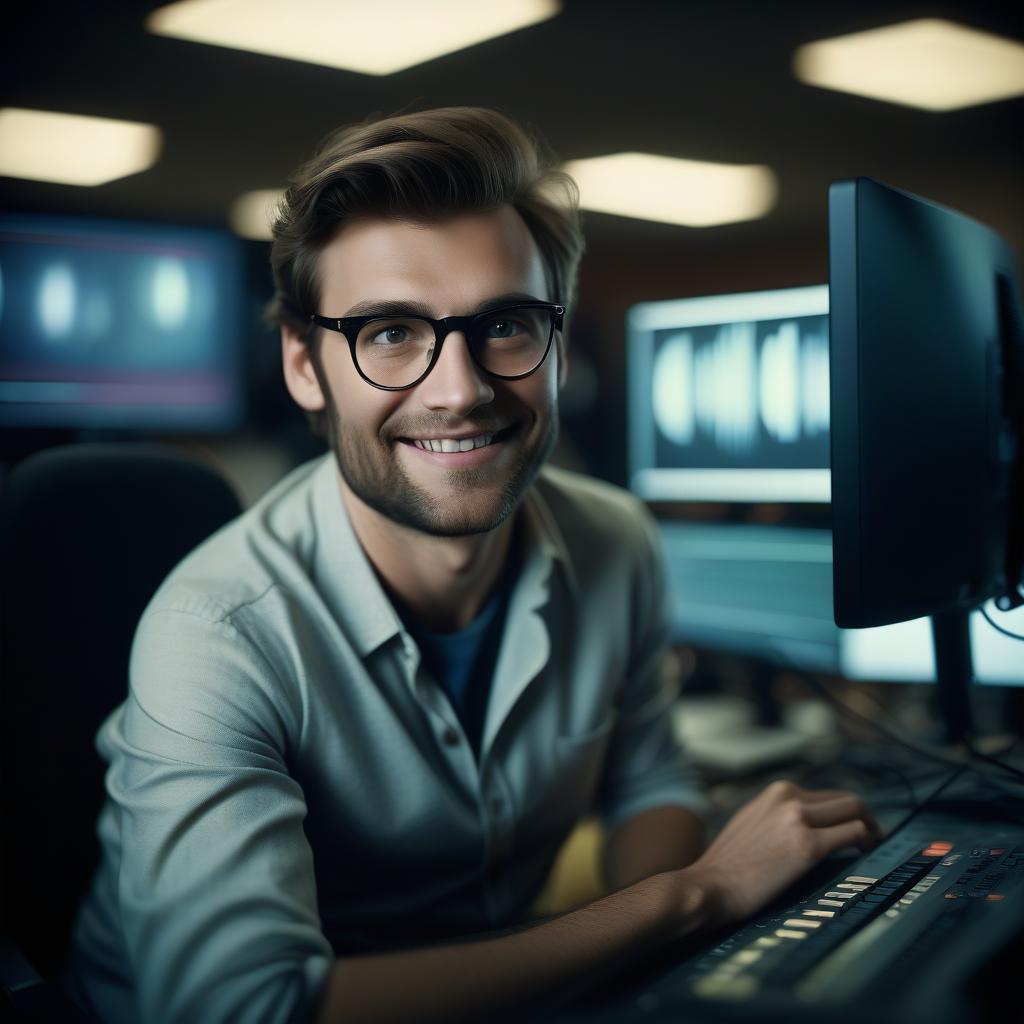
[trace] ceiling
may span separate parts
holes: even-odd
[[[374,113],[455,104],[494,106],[540,131],[562,160],[628,150],[730,162],[769,164],[780,177],[780,202],[766,219],[745,224],[701,229],[671,227],[594,214],[586,216],[591,252],[606,260],[623,260],[629,254],[730,254],[799,246],[820,249],[826,228],[826,185],[835,178],[866,174],[959,208],[998,228],[1024,258],[1024,152],[1021,147],[1024,100],[1016,99],[948,113],[925,112],[801,85],[790,72],[792,53],[803,42],[923,16],[939,16],[1023,40],[1024,16],[1004,3],[884,3],[867,0],[809,3],[564,0],[564,12],[550,21],[384,78],[151,36],[143,30],[144,15],[159,4],[30,3],[8,12],[0,50],[0,103],[153,122],[164,130],[164,150],[151,170],[91,190],[0,178],[0,203],[7,208],[89,213],[200,223],[225,223],[228,205],[241,191],[279,186],[329,129]]]

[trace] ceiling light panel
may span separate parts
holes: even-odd
[[[543,21],[559,13],[560,0],[339,0],[183,0],[155,10],[146,20],[146,28],[156,34],[370,74],[386,75]]]
[[[622,153],[567,163],[563,168],[579,184],[581,207],[594,211],[679,225],[703,227],[755,219],[765,216],[774,206],[778,190],[776,178],[770,168],[759,165],[735,165],[679,159],[641,153]]]
[[[279,189],[249,191],[236,198],[229,210],[229,223],[234,232],[244,238],[259,241],[272,240],[271,225],[276,208],[283,197],[284,191]]]
[[[159,129],[152,125],[104,118],[11,107],[0,109],[0,175],[33,180],[82,186],[97,186],[147,169],[155,163],[160,151],[161,137]]]
[[[920,19],[811,43],[799,48],[794,57],[795,76],[808,84],[933,111],[951,110],[1001,100],[1024,94],[1024,44],[940,19]]]

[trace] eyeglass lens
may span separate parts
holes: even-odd
[[[552,316],[547,309],[516,308],[502,310],[476,319],[467,334],[467,341],[478,364],[488,371],[501,376],[514,377],[534,371],[543,359],[553,330]],[[367,323],[358,334],[355,347],[356,360],[362,373],[376,384],[391,387],[402,387],[414,383],[422,376],[430,362],[436,341],[432,323],[414,316],[378,318]]]

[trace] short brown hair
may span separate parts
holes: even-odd
[[[514,122],[494,110],[471,107],[451,107],[398,115],[339,129],[327,136],[311,159],[297,170],[275,214],[271,259],[275,292],[266,312],[269,323],[290,327],[310,345],[315,363],[317,331],[310,331],[309,315],[319,311],[318,256],[343,224],[362,216],[431,221],[464,212],[485,212],[510,204],[529,228],[543,261],[550,299],[572,308],[583,247],[575,182],[556,168],[548,151]],[[306,414],[314,434],[326,437],[324,412]]]

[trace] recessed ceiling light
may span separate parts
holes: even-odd
[[[920,19],[811,43],[799,48],[794,57],[794,71],[799,80],[814,85],[933,111],[950,110],[1005,99],[1024,93],[1024,44],[941,19]]]
[[[26,179],[82,186],[97,186],[147,169],[155,163],[161,146],[161,132],[153,125],[105,118],[9,107],[0,109],[0,175]]]
[[[260,241],[272,240],[271,225],[275,209],[285,193],[280,189],[250,191],[238,196],[231,205],[229,212],[229,223],[235,233],[244,238]]]
[[[181,0],[155,10],[146,20],[146,28],[157,34],[376,75],[386,75],[551,18],[562,9],[558,0],[355,0]]]
[[[680,159],[641,153],[623,153],[570,162],[562,168],[579,184],[581,206],[589,210],[686,226],[708,226],[765,217],[774,204],[778,190],[775,176],[769,167],[758,165],[735,165]]]

